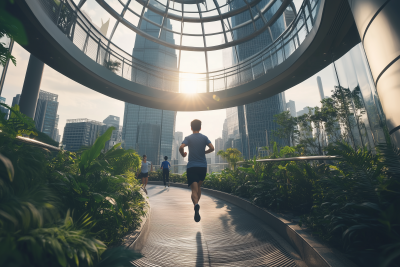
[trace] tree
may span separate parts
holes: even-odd
[[[284,111],[284,112],[274,115],[274,122],[278,124],[279,128],[275,131],[273,131],[274,136],[286,140],[287,145],[292,145],[293,146],[298,142],[299,134],[297,127],[298,122],[297,121],[297,117],[293,117],[291,116],[289,111]]]
[[[217,155],[220,156],[226,160],[227,160],[231,168],[234,170],[236,166],[239,161],[243,160],[241,153],[238,149],[234,148],[229,148],[225,151],[222,150],[218,151]]]

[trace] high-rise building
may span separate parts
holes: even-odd
[[[184,164],[184,158],[180,155],[179,150],[180,145],[182,144],[183,138],[183,132],[175,132],[174,135],[174,137],[172,151],[171,160],[176,160],[176,164]]]
[[[269,142],[276,141],[280,147],[284,145],[284,140],[274,137],[272,134],[279,126],[274,122],[274,115],[278,114],[286,110],[286,102],[284,93],[280,93],[269,98],[253,103],[233,108],[227,114],[227,129],[238,129],[238,135],[228,135],[228,139],[225,142],[225,148],[232,147],[239,149],[245,158],[248,159],[258,155],[259,148],[267,145],[267,137]],[[270,27],[270,31],[265,31],[256,37],[250,42],[241,43],[232,49],[233,62],[238,63],[257,53],[272,43],[285,29],[290,24],[294,17],[293,11],[287,9],[284,16],[282,16]],[[250,13],[241,13],[231,18],[232,28],[252,19]],[[238,40],[248,35],[248,31],[245,26],[236,30]],[[229,4],[230,10],[236,10],[239,6],[237,1],[233,1]],[[269,20],[274,15],[274,11],[270,10],[265,13]],[[262,20],[257,20],[255,23],[256,28],[261,28],[263,24]],[[246,80],[248,77],[241,76],[240,79]],[[238,119],[229,119],[231,115]],[[269,2],[266,0],[262,0],[262,2]],[[249,24],[249,28],[254,26]],[[267,132],[271,134],[266,135]]]
[[[120,123],[120,119],[118,116],[110,115],[105,119],[103,120],[104,126],[103,132],[105,132],[109,127],[113,127],[115,128],[112,133],[110,140],[106,142],[105,149],[106,151],[110,149],[114,146],[120,143],[123,143],[122,136],[122,128],[119,123]]]
[[[103,134],[105,127],[104,123],[92,120],[86,119],[71,119],[67,121],[66,125],[64,128],[63,140],[62,142],[66,150],[74,152],[85,146],[91,146],[99,136]]]
[[[20,94],[17,94],[14,98],[13,96],[12,107],[16,105],[19,105],[20,98]]]
[[[320,77],[321,76],[317,76],[317,82],[320,96],[321,100],[321,101],[325,98],[323,88],[322,81]]]
[[[116,130],[118,130],[120,126],[120,117],[112,115],[109,115],[105,120],[104,118],[103,123],[109,127],[113,126],[114,128],[115,126]]]
[[[35,124],[37,130],[46,134],[50,137],[55,140],[56,138],[56,132],[58,125],[58,117],[57,113],[58,109],[58,95],[41,90],[40,91],[34,118]]]
[[[222,138],[219,138],[215,139],[215,154],[217,154],[220,150],[224,150],[224,143]],[[216,155],[215,156],[215,163],[222,163],[223,159],[220,156]]]
[[[295,101],[290,100],[286,103],[286,107],[292,117],[296,117],[297,113],[296,112]]]
[[[0,106],[0,111],[3,115],[4,113],[4,119],[6,119],[7,121],[9,114],[9,110],[6,108],[2,106]],[[0,103],[1,103],[5,104],[6,100],[6,98],[2,97],[0,97]]]
[[[146,154],[149,161],[155,164],[162,162],[165,155],[171,159],[176,116],[176,111],[171,111],[161,110],[125,103],[123,130],[124,148],[134,148],[140,155]],[[133,51],[133,58],[136,58],[154,66],[173,70],[177,70],[177,56],[174,49],[168,48],[153,42],[137,34]],[[159,37],[159,28],[144,20],[141,24],[140,29],[157,38]],[[144,16],[154,22],[161,24],[164,18],[147,9]],[[174,43],[173,32],[162,31],[160,38],[166,41]],[[179,86],[178,79],[175,81],[169,82],[167,87],[170,91],[179,92]],[[132,80],[135,81],[146,79],[141,73],[132,71]],[[164,24],[170,29],[173,29],[169,19],[165,19]],[[164,81],[153,79],[146,81],[150,84]]]

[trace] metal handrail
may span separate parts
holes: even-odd
[[[302,156],[300,157],[281,158],[273,159],[264,159],[256,160],[256,162],[272,162],[291,161],[295,161],[314,160],[341,160],[342,158],[338,156]],[[246,161],[241,161],[236,164],[241,164],[246,163]]]
[[[124,51],[114,44],[106,37],[99,32],[96,28],[77,8],[73,1],[67,0],[62,0],[58,6],[49,6],[50,0],[37,0],[42,3],[42,7],[53,21],[79,49],[99,64],[104,65],[105,62],[110,60],[122,63],[120,68],[115,72],[117,75],[137,83],[153,88],[166,91],[171,91],[171,87],[176,88],[175,83],[183,82],[188,80],[200,87],[201,92],[212,92],[229,89],[254,80],[264,75],[287,59],[302,43],[313,27],[320,0],[309,0],[305,0],[300,8],[296,17],[289,27],[271,44],[263,50],[244,60],[235,65],[220,70],[203,73],[196,73],[184,72],[173,69],[168,69],[152,65],[137,59]],[[186,77],[179,74],[190,74],[198,77]],[[310,5],[310,1],[313,3],[312,10],[307,9]],[[79,30],[81,39],[75,33]],[[218,82],[224,85],[218,87]]]
[[[60,148],[44,143],[27,137],[17,136],[16,138],[21,141],[27,143],[31,144],[32,145],[37,146],[51,150],[56,151],[60,151]]]

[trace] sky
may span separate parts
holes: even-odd
[[[87,118],[92,120],[103,121],[107,116],[112,115],[120,117],[120,122],[122,126],[124,107],[124,102],[109,97],[101,94],[78,83],[62,75],[48,66],[45,66],[41,84],[41,90],[47,91],[58,95],[59,106],[58,111],[60,117],[58,129],[62,136],[64,128],[67,119]],[[302,83],[295,86],[285,91],[286,101],[292,100],[296,102],[296,110],[298,111],[307,106],[315,106],[319,105],[320,98],[316,80],[316,76],[321,76],[325,95],[329,96],[334,84],[332,68],[329,66],[317,74]],[[223,122],[226,117],[226,110],[215,110],[213,111],[191,112],[178,112],[175,130],[183,132],[184,137],[190,134],[190,122],[194,119],[198,119],[203,122],[202,133],[208,136],[212,142],[222,135]],[[6,104],[11,105],[13,97],[21,92],[29,58],[29,53],[17,44],[14,45],[13,54],[17,60],[17,66],[10,64],[8,70],[2,94],[6,99]],[[93,0],[87,0],[91,7],[83,8],[85,12],[91,16],[97,25],[101,25],[101,16],[104,22],[110,18],[110,29],[116,20],[109,15]],[[132,38],[126,31],[116,32],[116,37],[126,41],[119,43],[127,45],[124,49],[129,50],[133,49]],[[222,58],[215,57],[213,62],[209,62],[214,66],[223,66],[221,62]],[[300,7],[302,0],[295,0],[296,9]]]

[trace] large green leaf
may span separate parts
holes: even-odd
[[[6,169],[7,174],[10,181],[12,181],[14,177],[14,170],[13,166],[11,162],[8,158],[3,156],[3,155],[0,154],[0,160],[4,165]]]
[[[79,165],[80,165],[81,170],[87,168],[93,160],[94,160],[98,157],[105,146],[105,143],[111,138],[112,132],[112,131],[116,129],[113,127],[111,127],[107,129],[105,133],[96,140],[92,147],[84,152],[81,157],[81,161]]]

